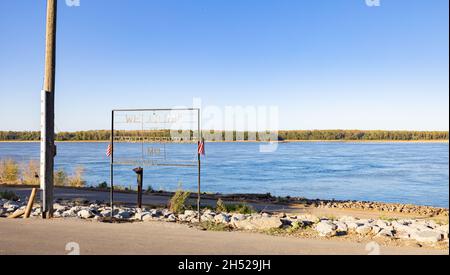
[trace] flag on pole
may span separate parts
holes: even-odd
[[[198,153],[199,155],[203,155],[204,157],[205,153],[205,143],[203,137],[200,142],[198,144]]]
[[[112,153],[112,144],[110,143],[109,142],[106,152],[107,157],[111,157]]]

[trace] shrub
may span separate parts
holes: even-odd
[[[85,181],[83,180],[83,176],[85,171],[84,167],[80,166],[79,166],[77,167],[76,167],[73,175],[69,177],[68,182],[69,186],[74,187],[81,187],[85,186]]]
[[[0,191],[0,198],[12,201],[16,201],[20,199],[19,198],[14,192],[10,191],[6,191],[8,190],[4,191]]]
[[[219,198],[216,204],[216,212],[220,213],[223,212],[228,212],[227,206],[225,204],[222,199]]]
[[[40,165],[38,161],[34,160],[30,160],[29,162],[22,165],[22,183],[28,185],[39,185],[40,180],[39,179]]]
[[[171,211],[175,213],[179,213],[186,209],[186,201],[189,196],[190,196],[190,192],[184,191],[180,189],[181,190],[178,190],[170,200],[169,205],[170,212]]]
[[[67,181],[67,176],[66,172],[62,169],[60,169],[54,172],[54,185],[57,186],[65,186]]]
[[[18,183],[18,182],[20,175],[19,164],[18,166],[17,162],[11,159],[7,159],[5,160],[1,160],[0,163],[0,181],[1,183],[10,184]]]
[[[108,184],[105,182],[101,182],[103,183],[98,184],[97,188],[102,189],[108,189]]]
[[[150,184],[147,188],[146,192],[149,193],[153,193],[154,191],[154,190]]]

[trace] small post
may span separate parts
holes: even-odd
[[[142,208],[142,195],[143,189],[142,191],[143,183],[143,168],[141,167],[139,167],[132,170],[137,174],[138,195],[137,193],[137,208]]]
[[[33,188],[29,199],[27,205],[24,216],[24,219],[26,219],[30,217],[31,213],[35,198],[37,190],[37,188]]]

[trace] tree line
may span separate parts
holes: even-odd
[[[296,130],[284,131],[278,131],[278,140],[283,141],[310,141],[314,140],[337,141],[374,141],[378,140],[391,141],[418,141],[422,140],[431,141],[449,141],[449,131],[392,131],[372,130],[368,131],[358,130]],[[56,134],[56,141],[106,141],[110,140],[110,130],[91,130],[93,131],[61,132]],[[0,141],[40,141],[40,132],[36,131],[0,131]],[[223,140],[237,140],[240,136],[247,140],[260,140],[260,133],[248,132],[204,131],[204,135],[208,141],[213,135],[217,141],[217,136],[221,136]],[[167,138],[170,137],[170,130],[140,132],[142,131],[122,131],[115,131],[115,136],[140,137],[152,137],[159,138],[163,137]],[[190,130],[190,136],[193,137],[197,134]]]

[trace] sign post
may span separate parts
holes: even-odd
[[[179,108],[177,109],[122,109],[112,111],[111,126],[111,139],[107,153],[110,158],[110,183],[111,187],[110,204],[112,209],[111,218],[113,217],[114,197],[114,170],[116,166],[128,166],[139,167],[133,170],[138,174],[138,207],[141,207],[142,195],[142,184],[144,167],[152,167],[152,169],[174,167],[184,169],[192,167],[198,169],[197,186],[197,207],[200,223],[201,219],[200,205],[201,201],[201,157],[204,151],[199,150],[205,145],[201,138],[200,122],[201,116],[199,108]],[[181,151],[175,150],[182,144],[190,149]]]

